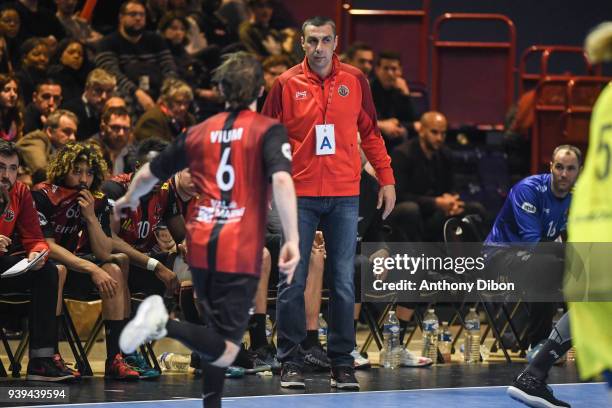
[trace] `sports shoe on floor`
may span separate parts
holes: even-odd
[[[121,355],[122,354],[118,354],[111,360],[106,359],[105,370],[105,379],[122,380],[130,381],[137,380],[141,377],[140,376],[139,372],[135,370],[130,366],[126,362]]]
[[[371,367],[371,364],[369,360],[361,355],[357,349],[354,349],[351,353],[351,355],[354,359],[354,365],[353,365],[356,370],[362,369],[366,369]]]
[[[552,390],[546,383],[527,372],[522,372],[514,381],[512,385],[507,390],[507,394],[512,398],[532,408],[567,408],[571,406],[567,403],[559,400],[554,397]]]
[[[135,353],[130,355],[126,355],[124,358],[125,362],[132,368],[139,373],[139,379],[154,379],[158,378],[161,374],[159,371],[150,366],[147,361],[141,353]]]
[[[27,374],[26,379],[31,381],[62,382],[73,381],[75,378],[71,372],[67,370],[63,370],[61,366],[57,363],[55,359],[51,357],[43,357],[41,358],[33,358],[29,360],[27,368]]]
[[[167,332],[165,327],[168,319],[168,314],[162,299],[159,295],[148,296],[141,304],[135,316],[125,327],[120,335],[119,344],[122,351],[127,354],[133,354],[140,345],[148,341],[157,340],[166,336]]]
[[[281,387],[288,388],[305,388],[304,377],[302,372],[302,368],[297,364],[292,362],[286,362],[282,364],[281,375]]]
[[[417,356],[405,348],[402,348],[400,352],[400,367],[425,367],[433,364],[433,360],[427,357]]]
[[[331,362],[329,358],[325,349],[320,344],[316,344],[308,349],[303,349],[302,352],[304,356],[304,361],[312,368],[316,370],[329,370],[331,366]]]
[[[230,366],[226,368],[225,377],[228,378],[240,378],[244,377],[245,373],[245,369],[241,367],[234,366]]]
[[[330,383],[332,387],[343,390],[359,390],[360,386],[355,376],[355,371],[353,367],[347,366],[338,366],[332,368],[331,372],[331,376]]]
[[[269,366],[271,371],[278,374],[280,372],[281,366],[280,362],[276,358],[276,349],[273,345],[269,344],[264,346],[263,346],[256,350],[252,351],[256,357],[261,363]]]
[[[71,364],[65,362],[60,354],[58,353],[53,356],[53,360],[60,371],[66,371],[72,374],[75,380],[79,380],[83,377],[81,377],[81,373],[77,370],[70,367]]]

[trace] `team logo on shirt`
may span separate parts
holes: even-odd
[[[350,92],[348,87],[345,85],[340,85],[340,86],[338,89],[338,94],[343,97],[347,97],[348,96]]]
[[[295,96],[295,100],[302,100],[307,98],[307,91],[296,91]]]
[[[281,147],[281,151],[283,155],[286,159],[290,161],[292,160],[291,151],[291,147],[289,143],[283,143]]]
[[[14,211],[10,208],[8,209],[7,209],[4,215],[4,218],[6,222],[10,222],[14,220],[15,216],[15,215]]]
[[[534,214],[537,210],[536,206],[528,202],[523,202],[521,206],[522,209],[526,212]]]
[[[46,219],[45,215],[40,212],[38,212],[38,216],[40,225],[43,226],[47,225],[48,223],[47,219]]]

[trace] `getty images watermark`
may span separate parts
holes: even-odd
[[[594,279],[585,268],[584,258],[593,256],[592,249],[589,253],[560,243],[545,243],[526,245],[507,245],[485,246],[479,243],[390,243],[386,244],[366,242],[361,244],[360,267],[361,301],[366,301],[441,302],[469,301],[508,302],[520,301],[545,302],[594,300],[596,291],[599,300],[612,300],[612,291],[601,291],[605,284],[600,282],[597,288],[588,288],[582,283]],[[607,244],[607,252],[602,248],[597,254],[612,253],[612,244]],[[602,273],[602,279],[612,280],[609,276]],[[611,263],[600,259],[603,266]]]

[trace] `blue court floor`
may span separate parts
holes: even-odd
[[[390,391],[347,392],[316,394],[302,394],[223,398],[224,407],[235,408],[333,408],[347,407],[356,408],[380,408],[403,407],[434,408],[493,408],[510,408],[523,406],[505,395],[506,386],[492,387],[447,388],[415,390]],[[601,408],[610,407],[608,398],[606,385],[602,383],[585,383],[583,384],[561,384],[552,386],[557,397],[570,403],[573,408]],[[53,405],[57,407],[78,408],[92,407],[97,408],[202,408],[201,399],[187,399],[129,402]]]

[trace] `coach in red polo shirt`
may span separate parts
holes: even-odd
[[[376,113],[367,79],[358,69],[340,62],[334,52],[338,41],[333,20],[323,17],[314,17],[304,22],[302,29],[302,44],[306,57],[303,62],[287,71],[276,80],[266,100],[262,113],[280,120],[287,128],[293,154],[292,173],[298,197],[298,223],[300,238],[300,260],[291,285],[281,276],[277,306],[278,326],[278,357],[282,362],[281,387],[304,388],[304,380],[302,372],[303,356],[299,351],[299,345],[306,338],[304,300],[304,291],[312,242],[318,226],[324,233],[329,266],[331,298],[328,321],[329,330],[328,353],[332,363],[331,386],[345,389],[358,389],[359,385],[354,375],[352,351],[354,346],[354,330],[352,318],[354,303],[353,266],[357,233],[360,175],[359,133],[362,141],[361,146],[376,171],[379,183],[378,207],[385,206],[383,216],[390,214],[395,202],[394,178],[384,143],[376,123]]]

